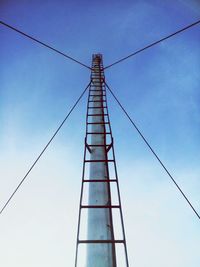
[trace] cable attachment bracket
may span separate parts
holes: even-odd
[[[111,142],[106,149],[107,154],[113,145],[113,136],[111,139]]]
[[[85,145],[89,152],[92,153],[92,151],[87,142],[86,137],[85,140]]]

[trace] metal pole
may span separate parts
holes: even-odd
[[[75,267],[116,267],[121,260],[116,257],[116,246],[123,244],[125,251],[125,261],[126,267],[128,267],[128,259],[122,211],[115,158],[112,132],[109,118],[106,94],[106,86],[103,67],[102,54],[93,54],[91,78],[88,99],[86,125],[86,131],[84,155],[81,192],[79,210],[76,248]],[[113,220],[114,209],[119,211],[121,221],[122,235],[122,239],[114,237],[114,228],[119,227]],[[82,210],[87,210],[87,235],[86,239],[81,239],[82,225]],[[86,263],[83,263],[79,257],[79,245],[83,248],[84,244],[86,247]],[[111,187],[117,187],[117,193],[118,201],[111,202]],[[85,192],[88,193],[88,200],[85,202]],[[109,172],[111,166],[112,169],[111,178]],[[86,189],[89,184],[89,190]]]
[[[91,147],[92,147],[90,155],[90,170],[89,179],[94,180],[108,180],[109,176],[108,169],[108,163],[106,147],[106,135],[104,109],[103,107],[104,101],[102,83],[103,81],[101,65],[102,66],[102,55],[94,55],[93,57],[92,74],[93,92],[91,100],[92,116],[91,123],[92,121],[91,130]],[[92,208],[88,209],[88,240],[114,240],[112,216],[111,208],[105,208]],[[115,243],[100,243],[87,245],[87,256],[86,267],[116,267]],[[110,184],[104,181],[103,181],[101,182],[92,182],[89,186],[89,193],[88,206],[111,206]]]

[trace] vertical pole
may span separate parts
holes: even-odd
[[[91,107],[92,111],[91,113],[92,117],[91,122],[91,138],[90,169],[89,179],[94,180],[103,180],[100,182],[93,182],[89,184],[89,194],[88,205],[93,206],[111,206],[110,184],[104,181],[109,179],[108,166],[108,161],[106,147],[106,134],[104,110],[104,96],[102,85],[103,80],[102,59],[101,55],[94,55],[93,57],[92,72],[91,77],[93,85],[93,93],[91,97]],[[111,208],[108,208],[92,208],[88,209],[88,240],[114,240],[112,216]],[[116,263],[115,246],[114,242],[108,243],[100,243],[88,244],[87,247],[87,256],[86,267],[116,267]]]
[[[118,263],[121,259],[116,260],[116,244],[124,244],[126,267],[129,267],[125,234],[120,195],[114,149],[112,133],[108,111],[106,95],[106,86],[103,67],[102,56],[98,54],[93,55],[91,78],[87,108],[86,132],[82,179],[80,202],[79,211],[75,263],[75,267],[82,267],[83,263],[78,256],[79,246],[86,245],[86,263],[83,267],[117,267]],[[114,232],[114,226],[117,222],[113,223],[113,215],[114,208],[120,216],[122,231],[122,238],[115,239]],[[82,211],[87,210],[87,239],[81,239]],[[118,201],[111,202],[111,183],[117,190]],[[85,202],[85,189],[89,199]],[[89,191],[86,190],[86,185],[89,185]],[[111,178],[109,171],[112,167]],[[89,174],[87,167],[89,167]]]

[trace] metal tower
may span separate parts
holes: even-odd
[[[128,267],[128,261],[126,243],[119,188],[112,134],[107,105],[105,79],[101,54],[94,54],[92,60],[91,82],[89,92],[87,108],[86,131],[84,155],[82,181],[80,203],[78,225],[75,267],[79,267],[77,263],[79,248],[83,244],[87,246],[86,253],[86,263],[85,267],[114,267],[118,266],[116,251],[116,244],[122,244],[124,247],[124,254],[126,266]],[[87,212],[87,237],[84,239],[80,239],[81,223],[83,210]],[[121,228],[122,239],[115,239],[115,230]],[[114,210],[118,210],[120,219],[116,222],[114,220]],[[115,200],[115,204],[112,198],[112,188],[116,187]],[[87,193],[87,197],[86,204],[84,198]],[[84,262],[80,264],[84,267]]]

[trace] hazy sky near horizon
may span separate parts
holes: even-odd
[[[200,48],[200,26],[198,25],[128,60],[105,71],[106,80],[150,143],[171,172],[195,207],[200,213],[200,104]],[[2,206],[47,142],[72,105],[89,82],[90,71],[0,25],[0,56],[1,60],[0,79],[0,205]],[[85,131],[86,95],[76,109],[0,218],[0,267],[55,267],[74,266],[75,247]],[[102,53],[105,66],[116,60],[193,22],[200,18],[200,3],[194,0],[98,1],[0,0],[0,19],[5,22],[76,58],[89,66],[93,53]],[[199,251],[200,243],[200,222],[171,182],[122,113],[110,95],[108,95],[110,114],[114,138],[124,216],[130,266],[144,267],[148,266],[161,267],[200,267]]]

